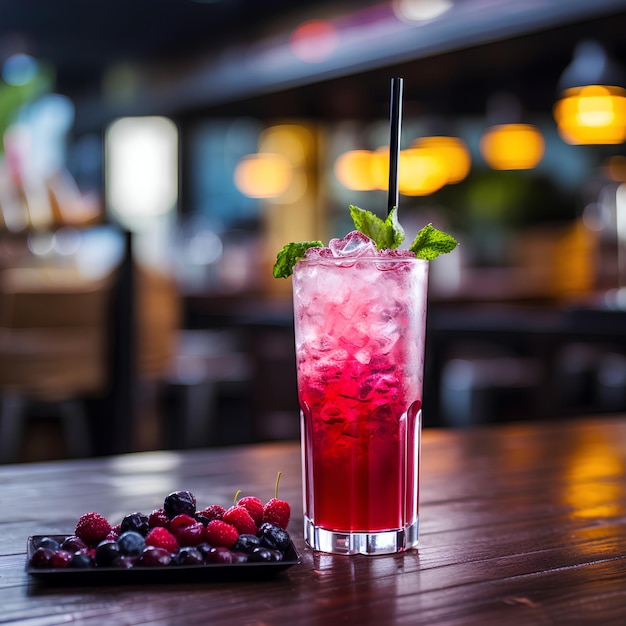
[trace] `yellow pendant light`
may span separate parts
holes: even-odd
[[[572,63],[564,71],[559,82],[560,98],[554,106],[553,113],[558,127],[558,131],[563,140],[571,144],[620,144],[626,141],[626,92],[623,74],[618,65],[610,59],[601,45],[594,41],[584,41],[576,47]]]

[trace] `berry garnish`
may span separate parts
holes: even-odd
[[[288,502],[278,498],[278,490],[281,473],[280,471],[277,476],[275,491],[275,497],[268,501],[265,505],[263,511],[263,523],[270,523],[285,529],[287,528],[291,512],[291,508]]]
[[[120,535],[125,532],[130,531],[134,531],[145,537],[150,529],[149,521],[149,517],[139,512],[135,512],[125,516],[120,525]]]
[[[221,547],[230,548],[237,540],[239,536],[239,533],[235,527],[221,520],[212,520],[206,527],[204,537],[208,543],[215,547]]]
[[[146,545],[162,548],[173,554],[179,550],[180,546],[178,541],[174,535],[168,530],[162,527],[155,527],[150,531],[146,537]]]
[[[121,554],[120,547],[116,541],[105,540],[99,543],[96,549],[95,559],[97,566],[110,566]]]
[[[170,519],[165,512],[165,511],[162,507],[154,510],[152,512],[149,516],[149,524],[150,528],[161,527],[168,528]]]
[[[236,504],[245,508],[252,518],[256,526],[260,526],[263,520],[263,504],[261,500],[254,496],[246,496],[236,501]]]
[[[88,544],[93,544],[97,543],[105,538],[111,529],[111,525],[105,517],[95,512],[89,512],[82,515],[78,520],[74,534],[80,538]]]
[[[260,538],[255,535],[247,534],[240,534],[237,540],[231,548],[233,551],[242,552],[248,554],[252,553],[255,548],[261,547]]]
[[[144,536],[138,532],[130,530],[123,533],[118,538],[117,543],[123,556],[138,556],[142,552],[146,545],[146,542]]]
[[[170,564],[172,559],[170,553],[165,549],[153,546],[146,546],[136,563],[140,566],[155,567],[166,566]]]
[[[193,517],[185,514],[181,514],[170,520],[170,530],[181,546],[194,546],[204,541],[204,525]]]
[[[201,519],[206,525],[210,521],[216,519],[221,521],[226,510],[222,505],[217,504],[213,504],[200,511],[196,513],[196,518]],[[205,523],[204,520],[208,520]]]
[[[290,537],[286,530],[279,526],[266,522],[261,527],[258,534],[261,546],[264,546],[272,549],[276,549],[282,552],[286,552],[290,544]]]
[[[190,491],[177,491],[171,493],[165,498],[163,507],[167,516],[171,519],[181,514],[184,514],[192,516],[196,513],[196,498]]]
[[[256,534],[257,530],[256,524],[246,508],[236,505],[229,508],[224,514],[223,521],[233,525],[237,530],[239,534]]]
[[[263,561],[273,562],[283,559],[291,543],[288,533],[280,524],[288,524],[290,512],[288,503],[278,499],[279,472],[276,482],[276,496],[263,507],[261,500],[253,496],[247,496],[237,501],[240,491],[235,494],[233,506],[226,510],[221,504],[213,504],[197,511],[195,497],[188,491],[173,492],[166,497],[162,508],[154,509],[149,516],[136,512],[125,515],[121,523],[114,526],[102,515],[93,511],[83,514],[78,520],[74,534],[63,537],[42,536],[33,540],[33,550],[29,563],[32,568],[106,568],[129,569],[136,567],[153,567],[213,564],[239,564]]]
[[[249,562],[259,562],[263,561],[276,562],[282,560],[283,556],[282,552],[277,550],[264,547],[259,547],[254,550],[248,557]]]

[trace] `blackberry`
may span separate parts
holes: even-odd
[[[165,498],[163,508],[167,516],[171,519],[180,514],[185,514],[193,517],[196,512],[196,499],[190,491],[177,491],[171,493]]]
[[[261,547],[261,543],[260,538],[255,535],[247,534],[241,534],[233,545],[231,549],[234,551],[249,554],[256,548]]]
[[[179,551],[172,559],[172,564],[177,565],[198,565],[204,563],[204,557],[201,551],[194,547],[182,547]]]
[[[280,551],[284,553],[286,552],[290,545],[290,535],[282,528],[270,523],[264,523],[259,530],[258,536],[259,536],[261,546]]]
[[[145,537],[150,530],[149,517],[139,512],[135,512],[125,516],[120,525],[120,535],[129,531],[133,531],[138,533]]]
[[[277,562],[283,560],[283,553],[278,550],[265,547],[259,547],[254,550],[248,557],[248,562]]]

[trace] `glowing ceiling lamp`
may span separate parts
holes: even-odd
[[[563,140],[571,144],[620,144],[626,141],[626,92],[623,74],[620,67],[608,57],[601,45],[594,41],[585,41],[577,45],[572,62],[564,71],[559,82],[560,99],[554,106],[553,113],[558,127],[558,131]]]
[[[449,136],[430,136],[417,139],[412,145],[414,147],[427,149],[439,159],[442,168],[445,168],[447,175],[446,184],[454,184],[459,182],[466,178],[469,173],[471,166],[471,157],[466,144],[460,138]]]
[[[342,185],[348,189],[355,191],[370,191],[376,189],[375,174],[373,171],[374,163],[374,156],[371,150],[351,150],[340,155],[335,162],[334,167],[334,172],[337,179]]]
[[[235,167],[234,178],[235,185],[244,195],[254,198],[271,198],[279,196],[287,190],[291,181],[292,167],[289,161],[282,155],[273,153],[258,153],[244,156]]]
[[[514,124],[501,124],[490,127],[481,138],[480,145],[480,152],[487,163],[492,169],[501,170],[523,170],[535,168],[543,157],[545,150],[545,141],[540,131],[534,125],[518,123]]]

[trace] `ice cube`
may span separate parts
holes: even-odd
[[[349,233],[342,239],[333,239],[329,242],[329,246],[332,252],[335,257],[348,257],[371,256],[376,255],[376,247],[374,242],[368,237],[362,233],[356,230]]]

